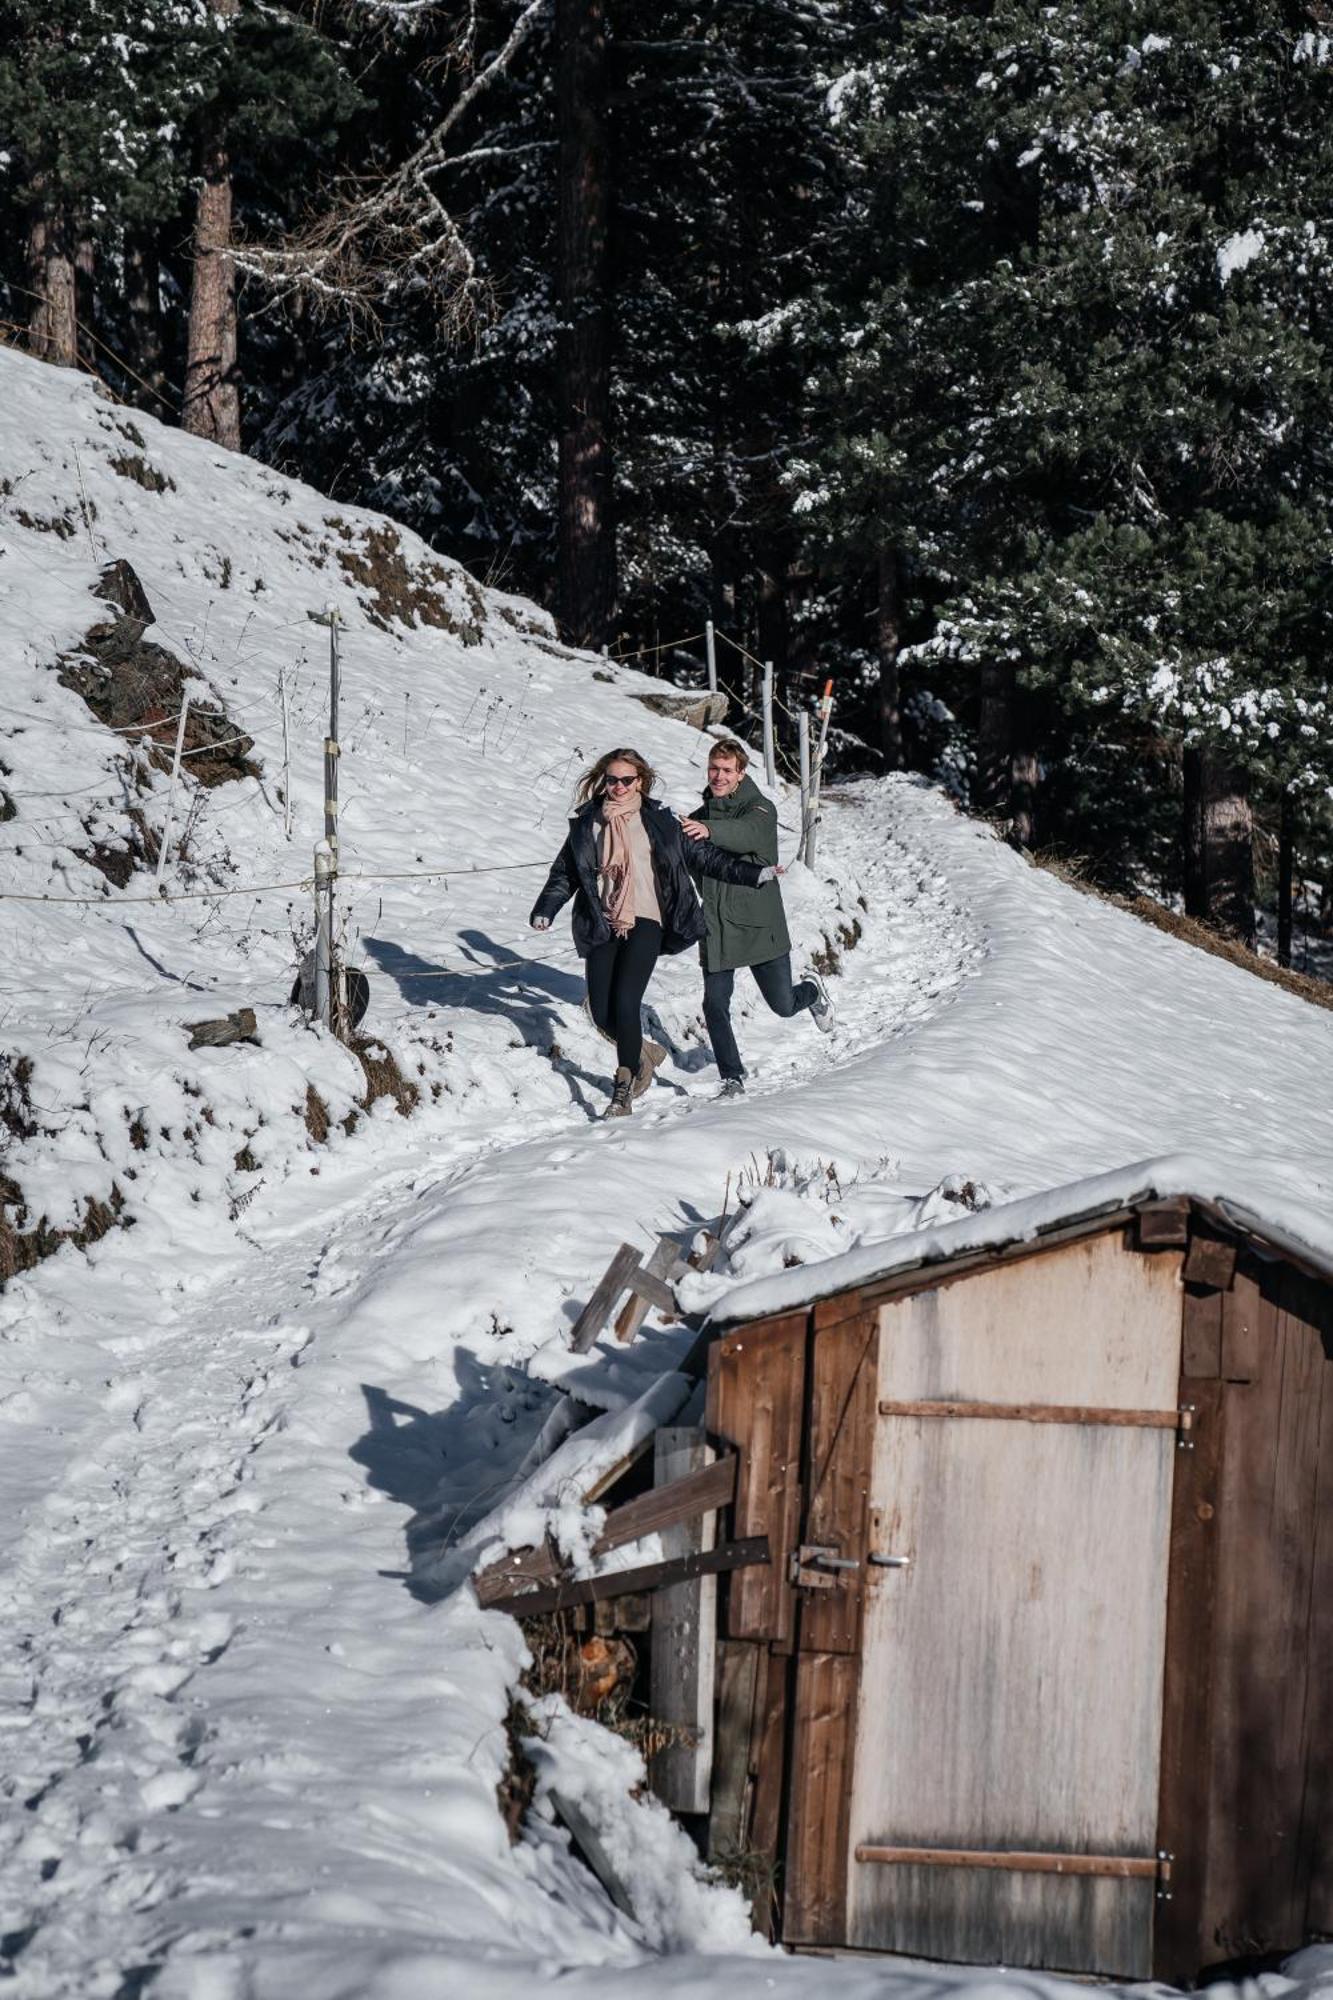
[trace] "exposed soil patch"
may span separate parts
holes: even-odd
[[[175,481],[150,464],[142,455],[135,453],[124,453],[110,459],[111,469],[149,491],[159,493],[169,490],[176,490]]]
[[[396,530],[387,524],[366,530],[358,537],[344,521],[335,518],[328,524],[347,546],[336,551],[339,565],[362,590],[369,593],[368,614],[386,630],[391,620],[447,630],[468,646],[479,644],[484,636],[485,608],[479,588],[464,572],[446,569],[442,564],[427,561],[415,570],[408,563]],[[470,615],[461,615],[451,598],[461,589],[468,602]]]
[[[77,692],[100,722],[127,733],[137,726],[153,741],[152,760],[161,769],[170,769],[181,701],[187,679],[196,678],[191,670],[173,654],[143,637],[154,614],[139,579],[129,564],[118,560],[104,570],[95,594],[107,603],[109,615],[88,629],[80,652],[62,657],[57,678],[60,684]],[[259,765],[252,760],[253,740],[237,728],[221,707],[191,700],[184,738],[185,769],[195,782],[206,787],[261,774]]]

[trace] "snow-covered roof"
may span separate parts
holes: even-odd
[[[864,1243],[842,1255],[743,1283],[717,1302],[708,1317],[710,1327],[749,1321],[800,1308],[860,1286],[990,1251],[998,1252],[1103,1218],[1147,1202],[1184,1196],[1208,1206],[1220,1220],[1333,1281],[1333,1215],[1294,1203],[1275,1204],[1270,1195],[1248,1189],[1198,1156],[1181,1153],[1158,1157],[999,1205],[924,1230]]]

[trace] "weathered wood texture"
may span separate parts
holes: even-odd
[[[1257,1352],[1247,1331],[1245,1346],[1253,1379],[1226,1383],[1226,1448],[1220,1476],[1216,1619],[1212,1648],[1213,1693],[1206,1868],[1199,1932],[1202,1964],[1297,1946],[1306,1936],[1309,1910],[1329,1910],[1329,1858],[1319,1819],[1327,1810],[1329,1767],[1327,1663],[1311,1642],[1317,1605],[1326,1619],[1331,1584],[1328,1532],[1319,1519],[1333,1484],[1333,1406],[1328,1385],[1329,1293],[1294,1273],[1269,1266],[1247,1304],[1257,1320]]]
[[[570,1350],[581,1353],[589,1350],[601,1332],[621,1292],[625,1290],[632,1274],[640,1268],[639,1252],[631,1245],[621,1244],[618,1249],[571,1331]]]
[[[855,1705],[860,1663],[853,1654],[801,1654],[798,1665],[792,1752],[793,1781],[791,1786],[783,1912],[783,1937],[787,1943],[841,1945],[848,1941],[847,1912],[849,1853],[847,1805],[852,1776],[850,1765],[853,1735],[846,1722]]]
[[[781,1814],[784,1789],[786,1700],[789,1661],[761,1641],[720,1641],[716,1737],[707,1849],[709,1860],[749,1887],[754,1928],[775,1938],[778,1931],[777,1887]]]
[[[689,1267],[681,1257],[676,1243],[669,1237],[660,1239],[638,1279],[631,1277],[631,1295],[622,1307],[615,1324],[616,1339],[622,1343],[629,1343],[636,1337],[654,1301],[644,1279],[663,1282]],[[674,1310],[674,1294],[667,1290],[664,1311]]]
[[[917,1400],[887,1401],[878,1404],[879,1415],[947,1419],[951,1418],[972,1419],[1001,1418],[1011,1422],[1177,1429],[1181,1414],[1176,1410],[1144,1410],[968,1401]]]
[[[851,1844],[1151,1856],[1155,1850],[1166,1580],[1180,1352],[1180,1251],[1138,1255],[1118,1231],[990,1271],[982,1281],[918,1293],[881,1307],[879,1400],[1032,1404],[1164,1414],[1163,1427],[880,1416],[871,1488],[877,1545],[913,1557],[910,1568],[869,1572],[851,1811]],[[1148,1881],[852,1863],[845,1943],[917,1955],[1148,1976],[1154,1890]]]
[[[591,1549],[594,1557],[717,1510],[731,1502],[735,1486],[736,1454],[728,1453],[701,1463],[679,1479],[653,1489],[611,1511]],[[513,1593],[515,1585],[543,1583],[560,1575],[562,1559],[553,1548],[515,1550],[475,1576],[474,1586],[482,1606]],[[714,1545],[710,1539],[692,1544],[697,1547]],[[671,1553],[686,1553],[685,1547]]]
[[[796,1312],[715,1340],[709,1351],[707,1426],[712,1435],[736,1446],[740,1458],[732,1529],[737,1536],[766,1535],[773,1560],[767,1569],[745,1571],[731,1579],[725,1630],[729,1638],[769,1639],[791,1644],[794,1606],[786,1569],[799,1527],[800,1492],[799,1487],[807,1335],[805,1314]]]
[[[859,1648],[862,1606],[867,1572],[869,1502],[878,1384],[879,1313],[872,1310],[816,1331],[812,1340],[810,1416],[805,1512],[800,1542],[832,1549],[837,1557],[855,1564],[854,1568],[832,1570],[832,1587],[801,1596],[798,1648],[804,1652],[855,1652]],[[855,1720],[849,1710],[845,1722],[850,1732]]]
[[[655,1722],[669,1726],[676,1736],[650,1759],[650,1782],[658,1797],[675,1812],[700,1813],[708,1811],[714,1746],[714,1704],[717,1637],[717,1577],[704,1576],[660,1590],[654,1598],[650,1670],[650,1712]],[[708,1469],[713,1452],[701,1427],[660,1429],[655,1440],[655,1479],[666,1490]],[[713,1510],[659,1531],[664,1558],[679,1557],[715,1546],[717,1513]]]
[[[523,1591],[492,1600],[489,1608],[520,1617],[539,1615],[628,1594],[652,1590],[702,1576],[767,1564],[770,1558],[767,1540],[761,1536],[731,1542],[696,1554],[585,1579],[564,1581],[547,1587]]]
[[[1171,1901],[1157,1904],[1154,1932],[1154,1974],[1173,1983],[1192,1980],[1200,1967],[1199,1939],[1209,1819],[1210,1743],[1213,1725],[1212,1640],[1216,1601],[1219,1481],[1224,1444],[1225,1394],[1221,1381],[1181,1377],[1181,1395],[1195,1404],[1190,1450],[1177,1453],[1172,1504],[1159,1805],[1158,1846],[1172,1855]]]

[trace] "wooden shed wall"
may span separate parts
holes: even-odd
[[[1136,1904],[1150,1910],[1155,1974],[1180,1981],[1211,1965],[1292,1947],[1333,1930],[1333,1597],[1333,1288],[1223,1231],[1182,1204],[1178,1251],[1159,1217],[1146,1254],[1122,1217],[1058,1248],[1030,1247],[1011,1263],[900,1281],[883,1305],[856,1293],[728,1333],[710,1352],[709,1428],[742,1451],[734,1532],[769,1536],[772,1565],[732,1578],[722,1593],[719,1732],[712,1801],[713,1851],[786,1879],[781,1931],[790,1940],[919,1950],[966,1959],[966,1914],[912,1943],[866,1912],[882,1900],[851,1856],[856,1840],[872,1832],[867,1800],[877,1784],[894,1810],[896,1749],[874,1732],[910,1724],[925,1691],[905,1701],[878,1667],[862,1670],[861,1607],[873,1632],[897,1577],[865,1570],[820,1593],[792,1588],[789,1562],[801,1543],[895,1544],[904,1525],[880,1491],[891,1459],[902,1482],[902,1435],[871,1478],[868,1455],[879,1424],[864,1394],[865,1361],[883,1355],[880,1401],[944,1398],[1086,1402],[1195,1410],[1191,1448],[1167,1455],[1170,1536],[1157,1843],[1173,1854],[1173,1899],[1153,1902],[1151,1884],[1092,1883],[1065,1900],[1110,1937]],[[1076,1967],[1048,1927],[1049,1884],[1015,1900],[1011,1962]],[[1038,1322],[1051,1313],[1064,1322],[1055,1375]],[[1133,1725],[1139,1786],[1156,1753]],[[1087,1799],[1097,1793],[1099,1728],[1092,1728]],[[1160,1513],[1162,1465],[1156,1465],[1142,1491]],[[1175,1288],[1175,1331],[1163,1333],[1161,1298]],[[1074,1648],[1072,1719],[1087,1681]],[[853,1755],[858,1693],[866,1730],[859,1765]],[[1133,1842],[1144,1846],[1144,1798],[1134,1808]],[[1156,1302],[1136,1329],[1135,1288]],[[755,1894],[761,1926],[773,1908],[768,1886]],[[863,1440],[849,1443],[844,1421],[855,1408]],[[896,1322],[917,1327],[907,1347],[892,1337]],[[1009,1480],[1021,1500],[1021,1451]],[[970,1350],[968,1382],[953,1371]]]

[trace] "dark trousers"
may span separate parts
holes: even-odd
[[[616,1039],[618,1064],[637,1074],[642,1055],[641,1003],[661,949],[661,925],[641,918],[635,921],[626,939],[613,938],[592,948],[585,962],[590,1011],[597,1026]]]
[[[745,1073],[730,1021],[730,1006],[734,984],[734,970],[704,971],[704,1017],[716,1062],[723,1079],[741,1079]],[[750,967],[761,994],[771,1011],[785,1018],[812,1006],[818,997],[818,988],[809,980],[793,985],[790,953]]]

